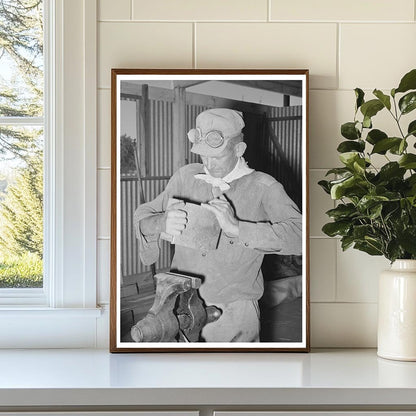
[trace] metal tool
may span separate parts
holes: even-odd
[[[206,307],[201,299],[197,290],[201,284],[201,279],[174,273],[160,273],[155,276],[156,282],[156,294],[154,302],[146,317],[136,323],[131,330],[131,336],[135,342],[196,342],[200,341],[200,334],[204,326],[219,319],[221,315],[221,310],[213,306]]]

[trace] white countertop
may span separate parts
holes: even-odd
[[[159,353],[111,354],[104,350],[0,350],[0,407],[33,406],[84,406],[91,405],[110,406],[197,405],[267,405],[286,406],[319,404],[324,405],[416,405],[416,363],[397,362],[378,358],[375,350],[316,350],[310,353],[231,353],[227,354],[209,353]]]

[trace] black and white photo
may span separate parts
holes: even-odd
[[[307,159],[308,70],[251,71],[177,70],[146,70],[112,69],[112,156],[111,319],[110,348],[112,352],[145,351],[309,351],[309,293]]]

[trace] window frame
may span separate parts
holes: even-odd
[[[96,304],[96,180],[97,173],[96,150],[97,141],[96,124],[97,77],[96,72],[96,54],[97,0],[44,0],[45,26],[45,101],[44,220],[45,253],[44,258],[44,289],[5,289],[0,295],[0,333],[8,333],[0,341],[0,347],[95,347],[97,342],[97,319],[101,313]],[[28,329],[28,319],[32,323]],[[66,325],[64,333],[61,328]]]

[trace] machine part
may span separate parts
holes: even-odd
[[[198,342],[200,334],[202,329],[207,323],[216,321],[221,315],[221,311],[214,306],[205,307],[197,291],[201,284],[201,279],[173,273],[160,273],[155,276],[156,282],[156,294],[154,302],[146,317],[141,320],[134,325],[131,330],[131,336],[135,342],[177,342],[178,337],[180,342]],[[178,295],[179,296],[178,305],[175,310]]]

